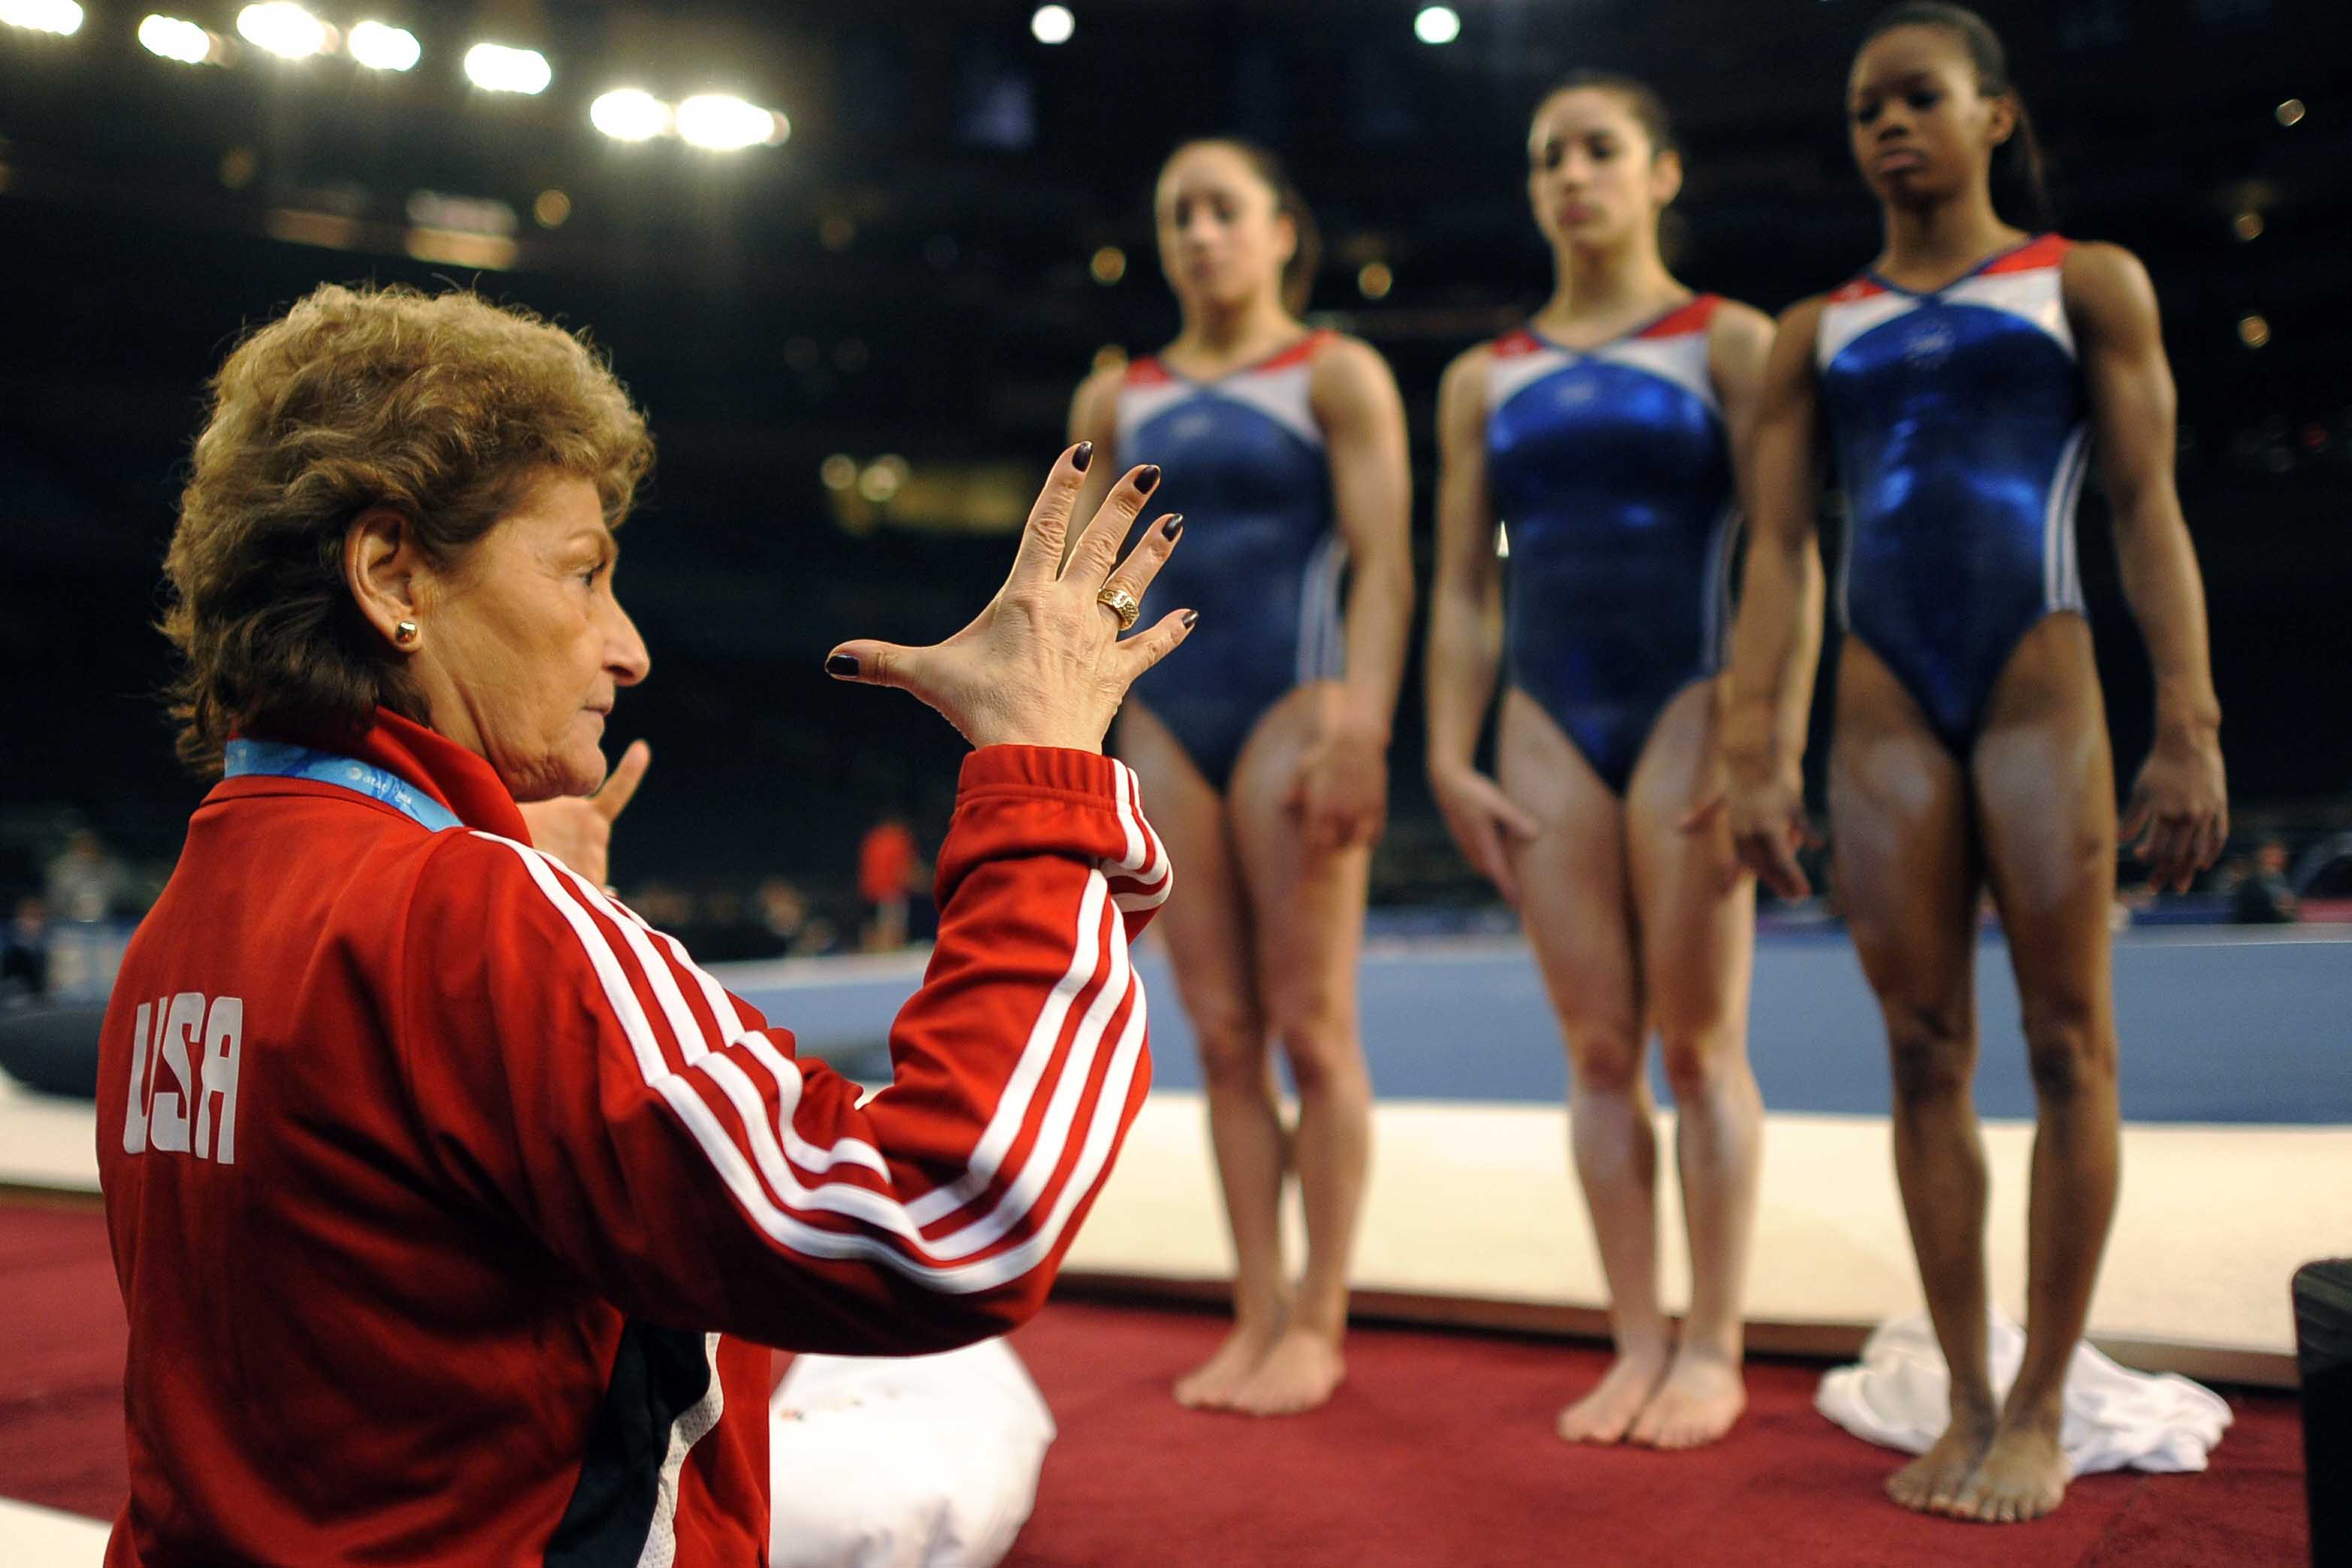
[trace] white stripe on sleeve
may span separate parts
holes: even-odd
[[[1009,1092],[982,1141],[996,1143],[989,1173],[980,1175],[978,1156],[959,1182],[906,1206],[869,1187],[835,1180],[804,1186],[785,1162],[750,1079],[731,1058],[703,1049],[692,1065],[728,1098],[749,1130],[757,1172],[687,1075],[672,1071],[614,950],[582,899],[611,908],[594,891],[528,846],[483,834],[514,851],[583,946],[646,1083],[671,1106],[746,1213],[772,1239],[808,1257],[871,1260],[935,1290],[961,1293],[992,1289],[1027,1271],[1050,1252],[1076,1205],[1099,1178],[1139,1067],[1144,1033],[1145,998],[1128,961],[1123,923],[1105,916],[1106,887],[1099,873],[1089,873],[1069,973],[1044,1009],[1020,1064],[1030,1078],[1018,1114],[1008,1117]],[[1015,1137],[1071,1006],[1097,968],[1097,937],[1108,934],[1104,993],[1087,1008],[1034,1148],[992,1213],[938,1241],[926,1243],[919,1231],[982,1191]],[[1047,1217],[1015,1246],[989,1257],[960,1262],[1020,1226],[1063,1165],[1101,1035],[1125,1004],[1128,1022],[1086,1120],[1077,1160]],[[622,911],[611,915],[646,972],[668,1021],[696,1022],[696,1036],[680,1037],[681,1056],[694,1051],[700,1028],[680,998],[675,1011],[663,993],[667,967],[643,947],[646,927]],[[786,1131],[802,1086],[797,1066],[771,1047],[761,1064],[776,1074]],[[836,1213],[869,1225],[881,1235],[818,1228],[782,1212],[774,1198],[793,1208]],[[714,1009],[725,1028],[735,1015]],[[761,1037],[739,1030],[741,1044]],[[967,1197],[942,1197],[969,1186]]]

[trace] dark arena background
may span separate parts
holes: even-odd
[[[1581,1539],[1598,1562],[1972,1563],[1984,1538],[1883,1504],[1887,1456],[1837,1433],[1808,1404],[1822,1363],[1918,1300],[1886,1164],[1885,1038],[1830,904],[1765,905],[1753,1045],[1776,1151],[1826,1150],[1803,1176],[1769,1166],[1748,1425],[1704,1459],[1613,1451],[1580,1473],[1549,1433],[1552,1411],[1604,1358],[1558,1338],[1605,1333],[1591,1249],[1560,1154],[1561,1050],[1510,913],[1452,846],[1423,778],[1420,653],[1432,564],[1437,384],[1454,355],[1522,322],[1552,286],[1526,193],[1528,115],[1550,83],[1580,67],[1630,72],[1673,110],[1688,177],[1664,232],[1677,277],[1774,312],[1855,275],[1880,245],[1879,214],[1849,154],[1843,91],[1866,0],[398,0],[247,7],[222,0],[0,0],[0,914],[14,925],[0,1014],[101,1002],[122,942],[170,873],[203,785],[173,759],[161,567],[208,376],[237,339],[323,281],[468,288],[589,331],[649,417],[659,457],[623,538],[618,591],[652,652],[652,678],[619,698],[607,752],[645,737],[656,760],[614,837],[613,882],[808,1044],[875,1078],[891,1010],[917,983],[925,923],[877,928],[858,890],[876,824],[903,817],[924,862],[946,831],[962,742],[918,703],[828,681],[821,661],[844,638],[942,639],[993,592],[1089,370],[1160,349],[1178,329],[1149,204],[1160,161],[1187,136],[1237,131],[1284,155],[1322,231],[1309,317],[1379,349],[1402,389],[1412,446],[1416,613],[1391,758],[1390,822],[1373,861],[1366,1033],[1382,1120],[1359,1284],[1370,1332],[1327,1427],[1201,1426],[1165,1386],[1210,1347],[1227,1267],[1199,1120],[1200,1071],[1162,956],[1145,949],[1159,1090],[1120,1170],[1160,1173],[1183,1218],[1107,1196],[1063,1301],[1017,1341],[1064,1425],[1018,1563],[1559,1562]],[[2232,827],[2220,862],[2187,894],[2155,897],[2127,855],[2116,870],[2127,1197],[2092,1333],[2111,1354],[2221,1387],[2239,1421],[2204,1476],[2093,1478],[2007,1562],[2295,1562],[2307,1531],[2288,1273],[2348,1246],[2352,919],[2352,9],[2332,0],[1986,0],[2050,161],[2057,229],[2129,246],[2153,275],[2179,394],[2178,484],[2208,593]],[[0,1101],[0,1496],[101,1518],[122,1500],[121,1333],[75,1068],[42,1057]],[[1984,1107],[1995,1155],[1994,1285],[2016,1311],[2030,1088],[2006,964],[1987,946]],[[2127,788],[2151,737],[2150,669],[2126,605],[2095,469],[2083,498],[2080,557],[2120,780]],[[1453,1233],[1445,1154],[1476,1143],[1545,1174],[1528,1237]],[[1869,1188],[1867,1263],[1822,1263],[1795,1209]],[[2251,885],[2285,890],[2280,934],[2181,931],[2238,923]],[[1808,790],[1821,821],[1828,676],[1817,690]],[[2249,1308],[2179,1289],[2182,1270],[2238,1279]],[[1251,1490],[1284,1465],[1302,1479],[1280,1520]],[[1823,493],[1823,549],[1836,559],[1840,498]],[[2262,1240],[2234,1234],[2232,1202],[2264,1217]]]
[[[936,841],[959,742],[925,712],[832,688],[817,664],[845,635],[927,641],[954,629],[997,578],[1035,479],[1061,444],[1071,392],[1098,355],[1152,350],[1175,329],[1148,214],[1157,161],[1186,134],[1238,129],[1286,152],[1328,238],[1312,308],[1387,354],[1409,403],[1420,576],[1427,581],[1435,381],[1454,352],[1516,322],[1549,291],[1549,261],[1523,197],[1525,115],[1550,79],[1597,60],[1654,81],[1677,115],[1689,175],[1671,231],[1685,278],[1775,311],[1851,274],[1874,253],[1877,215],[1846,154],[1839,97],[1862,4],[1467,4],[1453,43],[1419,43],[1408,5],[1102,3],[1057,47],[1039,44],[1018,5],[415,5],[407,16],[424,57],[405,73],[274,57],[240,39],[227,66],[186,66],[143,50],[129,11],[99,6],[74,37],[0,32],[0,261],[10,307],[0,341],[0,647],[14,673],[0,774],[0,883],[26,883],[68,813],[149,868],[167,866],[197,786],[174,769],[157,703],[167,649],[147,627],[202,382],[236,334],[325,279],[457,283],[593,329],[649,413],[660,447],[655,486],[627,532],[624,591],[657,664],[616,716],[614,736],[650,737],[659,759],[619,843],[618,879],[718,883],[772,872],[845,897],[857,834],[891,805]],[[2007,40],[2054,166],[2062,228],[2135,248],[2155,277],[2181,396],[2180,490],[2206,576],[2237,821],[2304,834],[2352,824],[2352,728],[2331,715],[2352,651],[2350,311],[2337,239],[2352,221],[2352,117],[2327,111],[2352,72],[2352,26],[2340,7],[2287,0],[2072,0],[1986,9]],[[719,87],[783,112],[788,139],[729,153],[600,135],[590,101],[628,84],[671,100]],[[1407,673],[1376,903],[1472,895],[1420,783],[1417,668]],[[2141,753],[2149,725],[2147,670],[2120,598],[2094,480],[2081,551],[2120,759]],[[553,78],[536,97],[471,89],[457,64],[473,39],[513,37],[542,49]],[[235,39],[229,11],[198,21]]]

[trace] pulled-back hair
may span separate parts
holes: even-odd
[[[1859,47],[1864,47],[1885,33],[1906,26],[1936,27],[1955,36],[1963,45],[1976,71],[1980,94],[2011,99],[2016,116],[2016,129],[2003,148],[1996,151],[1993,166],[1996,204],[2034,230],[2049,226],[2052,209],[2045,161],[2026,105],[2013,82],[2001,39],[1981,15],[1965,6],[1935,0],[1906,0],[1880,13],[1871,23]]]
[[[436,566],[452,565],[485,536],[534,481],[553,471],[593,483],[609,525],[622,521],[653,458],[645,422],[602,358],[582,340],[520,308],[495,306],[468,292],[329,286],[320,287],[241,341],[211,382],[208,419],[197,440],[164,568],[172,598],[160,625],[184,659],[170,692],[181,757],[204,774],[216,771],[228,734],[243,727],[336,737],[362,730],[379,706],[424,721],[422,700],[352,598],[343,566],[349,524],[373,507],[398,512]]]
[[[1279,155],[1255,141],[1231,134],[1196,138],[1178,146],[1162,164],[1163,170],[1185,152],[1200,146],[1223,147],[1239,154],[1275,197],[1276,216],[1288,216],[1297,236],[1294,254],[1283,268],[1280,291],[1285,308],[1294,315],[1303,315],[1307,309],[1321,261],[1320,234],[1315,217]]]
[[[1603,69],[1576,69],[1555,82],[1538,99],[1538,110],[1561,94],[1576,90],[1599,90],[1614,94],[1622,99],[1649,140],[1653,154],[1679,150],[1669,113],[1661,96],[1648,83],[1624,73]]]

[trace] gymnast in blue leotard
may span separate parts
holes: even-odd
[[[1339,678],[1345,670],[1339,595],[1348,547],[1336,524],[1327,444],[1309,396],[1317,360],[1337,335],[1313,330],[1267,358],[1207,381],[1194,381],[1154,356],[1129,363],[1116,396],[1116,448],[1120,465],[1154,464],[1168,476],[1153,503],[1198,520],[1179,578],[1164,570],[1154,586],[1163,601],[1201,607],[1204,613],[1181,664],[1171,661],[1146,673],[1130,690],[1174,737],[1213,790],[1225,794],[1244,744],[1265,715],[1295,688]]]
[[[2075,551],[2075,507],[2088,459],[2087,404],[2061,281],[2070,243],[2048,234],[2005,248],[1950,283],[1927,291],[1907,288],[1872,270],[1833,292],[1821,308],[1815,360],[1821,405],[1832,435],[1848,516],[1835,600],[1841,622],[1887,665],[1955,756],[1968,754],[2011,651],[2047,613],[2084,610]]]
[[[1486,477],[1494,510],[1508,526],[1506,634],[1508,682],[1544,707],[1611,792],[1622,798],[1656,721],[1677,694],[1717,671],[1728,629],[1728,576],[1737,511],[1727,431],[1710,366],[1717,296],[1703,296],[1625,335],[1579,351],[1524,328],[1488,350]]]
[[[2126,594],[2157,673],[2157,738],[2120,824],[2161,885],[2181,887],[2219,852],[2227,802],[2199,572],[2172,481],[2175,397],[2147,277],[2127,251],[2020,230],[1999,216],[1991,191],[1995,162],[2033,172],[2032,134],[1998,38],[1976,14],[1948,4],[1905,4],[1872,24],[1847,85],[1852,149],[1884,212],[1885,248],[1862,277],[1784,315],[1762,381],[1748,491],[1754,507],[1726,726],[1731,837],[1742,859],[1788,897],[1808,891],[1792,856],[1804,833],[1801,765],[1819,635],[1816,450],[1827,434],[1846,516],[1836,595],[1843,624],[1828,787],[1839,901],[1889,1030],[1896,1173],[1927,1302],[1949,1374],[1950,1422],[1934,1446],[1886,1483],[1903,1507],[1998,1522],[2034,1518],[2059,1505],[2069,1472],[2058,1439],[2065,1372],[2082,1333],[2117,1192],[2118,1113],[2107,929],[2118,830],[2111,753],[2075,558],[2074,509],[2088,460],[2100,462]],[[1988,887],[2008,936],[2039,1101],[2030,1199],[2027,1346],[2009,1393],[1996,1404],[1987,1361],[1984,1157],[1971,1102],[1977,908]]]
[[[1745,1055],[1753,882],[1735,875],[1721,823],[1685,831],[1685,818],[1718,783],[1716,700],[1737,516],[1734,457],[1770,328],[1757,310],[1683,287],[1660,258],[1656,226],[1681,178],[1664,110],[1649,89],[1621,76],[1578,75],[1545,97],[1533,119],[1528,193],[1555,259],[1555,294],[1525,327],[1459,358],[1442,392],[1438,566],[1426,662],[1432,789],[1463,852],[1518,905],[1570,1050],[1571,1145],[1609,1288],[1617,1363],[1559,1415],[1559,1435],[1574,1441],[1691,1448],[1727,1431],[1743,1406],[1741,1303],[1760,1154],[1761,1103]],[[1658,1295],[1655,1135],[1643,1056],[1654,1030],[1675,1098],[1694,1293],[1678,1341]],[[1499,668],[1506,683],[1492,778],[1474,759]]]
[[[1356,979],[1372,843],[1384,814],[1387,743],[1411,610],[1410,485],[1402,404],[1385,363],[1365,344],[1300,322],[1314,269],[1313,228],[1305,205],[1274,158],[1250,144],[1220,139],[1181,146],[1163,167],[1153,199],[1162,267],[1182,311],[1180,335],[1158,354],[1099,371],[1078,392],[1072,427],[1114,458],[1093,465],[1097,482],[1140,463],[1165,474],[1153,503],[1184,514],[1184,546],[1153,586],[1154,602],[1199,612],[1183,655],[1150,671],[1133,686],[1116,735],[1187,887],[1159,920],[1200,1049],[1213,1145],[1236,1258],[1234,1330],[1217,1352],[1175,1386],[1185,1405],[1282,1415],[1320,1405],[1342,1378],[1349,1263],[1367,1171],[1370,1092],[1357,1028]],[[1283,1256],[1279,1205],[1289,1171],[1300,1181],[1307,1251],[1295,1289]],[[1270,1064],[1278,1041],[1299,1098],[1296,1131],[1286,1128]]]

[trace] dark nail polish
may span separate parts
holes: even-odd
[[[1160,480],[1161,471],[1157,465],[1144,466],[1137,473],[1135,480],[1140,494],[1148,496],[1156,488]]]
[[[1172,514],[1163,521],[1162,528],[1165,536],[1171,544],[1180,538],[1183,530],[1183,514]]]
[[[1199,618],[1197,611],[1187,610],[1182,618],[1182,624],[1189,629],[1196,623]]]
[[[835,653],[828,656],[824,664],[825,673],[835,677],[852,678],[857,675],[860,668],[859,662],[856,656],[845,653]]]
[[[1094,444],[1090,441],[1085,441],[1078,444],[1071,454],[1071,460],[1075,469],[1083,473],[1088,468],[1094,450]]]

